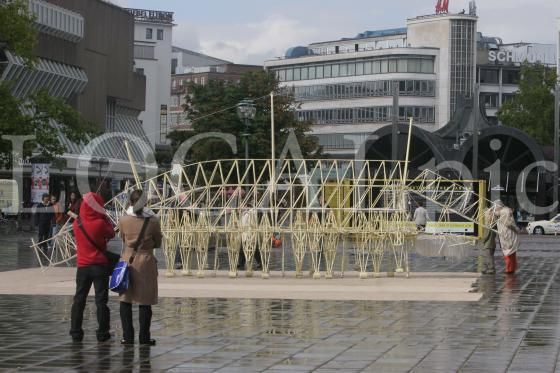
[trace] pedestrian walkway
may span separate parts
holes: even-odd
[[[275,299],[187,298],[162,298],[160,304],[154,307],[153,335],[158,341],[157,346],[124,348],[115,341],[98,345],[95,338],[95,308],[91,301],[86,309],[85,322],[86,337],[81,345],[72,344],[68,335],[71,296],[0,295],[0,370],[41,371],[89,371],[251,372],[255,371],[380,372],[449,372],[453,371],[472,372],[506,371],[517,372],[551,372],[557,370],[560,342],[560,241],[553,237],[523,237],[519,274],[505,277],[500,257],[496,257],[499,272],[494,276],[482,276],[478,282],[478,289],[483,296],[479,301],[463,302],[419,301],[331,301]],[[476,268],[476,257],[453,262],[438,259],[423,259],[413,262],[418,271],[470,271]],[[116,299],[112,298],[110,304],[113,314],[111,325],[117,340],[121,333]]]

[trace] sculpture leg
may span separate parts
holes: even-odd
[[[374,244],[372,248],[372,256],[373,272],[373,276],[376,278],[380,277],[381,268],[382,262],[384,255],[384,247],[383,240],[379,240],[374,242]]]
[[[192,252],[192,248],[188,247],[181,247],[181,254],[182,268],[182,272],[181,272],[183,276],[192,276],[192,273],[190,268],[191,266]]]
[[[166,277],[173,277],[175,274],[174,269],[176,253],[176,247],[177,241],[175,233],[169,233],[164,241],[164,253],[166,264]]]
[[[360,238],[356,245],[356,257],[360,270],[359,277],[363,279],[368,278],[367,270],[367,266],[369,259],[369,251],[367,247],[367,239]]]
[[[303,278],[303,263],[306,249],[305,244],[306,240],[304,238],[300,237],[300,233],[296,233],[292,235],[292,246],[294,258],[295,266],[296,278]]]
[[[271,252],[271,245],[269,244],[262,244],[259,248],[260,253],[262,270],[261,277],[265,279],[269,278],[269,267]]]
[[[197,259],[197,277],[204,277],[205,270],[207,265],[208,255],[209,232],[199,232],[197,235],[198,240],[196,249]]]
[[[316,243],[310,251],[312,263],[312,267],[311,271],[310,271],[314,279],[320,279],[321,277],[320,269],[321,253],[321,247],[319,243]]]
[[[326,242],[324,246],[324,254],[325,258],[326,272],[325,276],[328,280],[333,278],[333,272],[334,264],[336,257],[336,250],[338,241],[336,235],[328,235],[326,238]]]
[[[227,246],[228,257],[229,271],[228,275],[231,279],[237,277],[237,267],[239,262],[240,248],[240,240],[239,238],[240,232],[234,231],[229,233],[228,234],[228,248]]]

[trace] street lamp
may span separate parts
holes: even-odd
[[[245,132],[240,135],[244,138],[245,151],[245,169],[247,172],[249,154],[248,143],[250,120],[253,120],[255,118],[256,110],[253,100],[245,99],[237,104],[237,113],[240,119],[244,121],[245,127]]]
[[[560,169],[559,168],[560,145],[560,79],[555,86],[554,103],[554,109],[555,107],[554,116],[554,163],[556,167],[554,174],[553,187],[553,202],[558,201]]]
[[[102,178],[102,171],[103,167],[107,167],[109,164],[109,160],[106,158],[101,157],[97,158],[98,157],[94,157],[90,160],[90,164],[92,165],[96,165],[98,167],[99,175],[99,182],[101,182]]]

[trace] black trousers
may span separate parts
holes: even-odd
[[[128,342],[134,342],[134,331],[132,311],[132,303],[120,302],[120,314],[123,331],[123,339]],[[150,329],[152,316],[152,310],[150,305],[139,305],[139,343],[146,343],[150,341],[151,337]]]
[[[76,292],[71,311],[71,327],[70,334],[74,340],[82,340],[84,333],[82,328],[83,318],[83,314],[90,289],[93,283],[95,291],[95,300],[97,311],[98,328],[96,332],[98,340],[104,340],[109,335],[110,321],[110,312],[107,305],[108,301],[108,284],[109,280],[107,266],[103,265],[90,265],[92,266],[80,267],[77,269],[76,280]]]
[[[38,242],[41,242],[46,240],[50,238],[51,234],[51,225],[49,224],[39,224],[38,229]],[[47,254],[48,252],[48,245],[46,242],[40,245],[40,246],[44,253]]]

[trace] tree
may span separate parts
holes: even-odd
[[[511,101],[504,103],[498,112],[497,116],[500,122],[504,124],[524,131],[542,145],[551,145],[554,138],[554,89],[557,77],[555,70],[547,67],[540,63],[534,64],[525,63],[521,69],[521,74],[519,84],[519,90]]]
[[[25,141],[22,157],[27,157],[35,153],[40,155],[42,159],[50,161],[63,154],[67,149],[61,140],[61,136],[78,144],[84,143],[89,136],[97,133],[95,125],[84,120],[79,113],[62,99],[50,96],[47,90],[40,90],[22,98],[14,97],[11,89],[14,83],[10,81],[1,81],[0,86],[0,134],[9,136],[18,135],[35,135],[35,140]],[[33,53],[33,49],[37,41],[37,33],[33,24],[35,18],[28,10],[28,5],[22,1],[11,1],[0,4],[0,48],[8,51],[23,58],[28,69],[33,69],[36,58]],[[0,139],[0,166],[12,168],[12,145],[10,141]]]
[[[241,101],[247,98],[254,100],[256,111],[255,119],[250,122],[248,142],[249,142],[249,157],[253,159],[269,159],[271,152],[270,123],[270,92],[276,92],[274,103],[276,156],[280,154],[291,131],[295,135],[304,157],[310,157],[317,156],[320,151],[316,138],[308,135],[310,128],[310,123],[297,120],[295,113],[296,105],[292,95],[279,88],[278,82],[272,73],[261,70],[244,74],[239,84],[228,84],[222,81],[211,80],[205,85],[189,84],[189,94],[186,98],[185,110],[192,125],[192,130],[186,131],[173,131],[168,136],[172,141],[172,146],[175,148],[190,137],[209,132],[221,132],[236,135],[238,151],[235,155],[222,139],[211,138],[199,141],[194,145],[188,155],[191,161],[196,162],[218,159],[244,158],[244,145],[242,135],[245,131],[245,123],[239,119],[236,110],[236,105]]]

